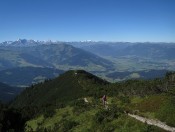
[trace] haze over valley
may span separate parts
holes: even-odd
[[[32,84],[56,77],[57,76],[65,71],[73,69],[80,69],[88,71],[97,75],[98,76],[113,82],[120,81],[128,79],[149,79],[159,77],[163,77],[167,71],[171,71],[175,70],[175,52],[174,54],[175,47],[175,43],[153,43],[149,42],[142,43],[120,42],[102,42],[104,41],[96,42],[91,41],[83,42],[65,42],[39,41],[20,39],[12,42],[7,41],[0,44],[1,55],[0,58],[1,65],[0,66],[0,74],[1,72],[0,80],[1,82],[9,84],[13,86],[28,86]],[[155,74],[151,76],[151,71]],[[24,75],[28,75],[27,79]]]

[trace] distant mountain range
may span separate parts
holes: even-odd
[[[103,70],[109,69],[113,67],[113,63],[107,60],[96,55],[78,48],[76,48],[70,45],[64,44],[52,44],[48,45],[41,45],[26,47],[27,46],[22,47],[10,46],[1,46],[0,49],[0,61],[1,65],[0,66],[0,70],[12,68],[17,67],[23,67],[27,66],[38,67],[48,67],[65,69],[76,68],[74,67],[82,68],[82,67],[87,69],[91,68],[91,72],[92,71],[96,69]]]
[[[43,81],[46,79],[55,77],[55,75],[58,75],[64,71],[74,69],[82,69],[88,71],[97,75],[110,81],[116,81],[134,78],[140,78],[149,79],[153,77],[162,77],[165,72],[163,71],[175,70],[175,43],[155,43],[147,42],[143,43],[117,42],[90,41],[68,42],[63,42],[59,41],[55,42],[49,41],[38,41],[32,40],[20,39],[16,41],[8,41],[0,43],[0,82],[3,82],[13,86],[24,86]],[[163,74],[157,74],[158,72]],[[156,73],[153,71],[156,70]]]
[[[69,42],[55,41],[55,42],[50,40],[48,41],[39,41],[23,39],[20,39],[16,41],[7,41],[0,43],[0,47],[24,47],[43,46],[57,44],[55,45],[66,44],[71,45],[75,47],[80,48],[87,51],[100,56],[110,56],[114,57],[127,56],[134,56],[151,58],[168,59],[173,59],[175,56],[174,49],[175,51],[175,43],[155,42],[113,42],[93,41],[85,41]]]
[[[125,42],[77,42],[79,43],[74,42],[70,42],[70,44],[71,44],[82,49],[93,53],[99,56],[111,61],[115,63],[115,67],[116,71],[131,71],[146,70],[150,70],[154,69],[159,70],[175,70],[175,43],[167,43],[161,42],[157,43],[153,42],[139,42],[135,43]]]
[[[0,82],[3,82],[12,86],[26,86],[43,81],[50,78],[57,76],[61,73],[66,70],[73,69],[84,69],[92,72],[95,71],[106,71],[115,69],[114,63],[108,60],[98,56],[92,53],[79,48],[74,47],[70,45],[63,43],[56,44],[51,42],[44,42],[40,41],[28,40],[22,39],[24,40],[20,40],[12,42],[5,42],[0,45]]]
[[[4,47],[9,46],[20,47],[24,47],[34,46],[41,45],[46,45],[51,44],[58,43],[60,42],[54,42],[49,40],[47,41],[40,41],[36,40],[38,41],[34,40],[20,39],[19,39],[15,41],[7,41],[0,43],[0,46],[6,46]]]
[[[144,57],[162,57],[170,59],[169,57],[173,58],[174,56],[175,43],[155,42],[115,42],[95,41],[78,41],[73,42],[53,41],[50,40],[46,41],[41,41],[22,39],[18,39],[20,40],[12,41],[7,41],[0,43],[0,47],[27,47],[45,45],[62,44],[66,44],[71,45],[75,47],[83,49],[98,55],[103,56],[111,56],[116,57],[121,56],[132,55]]]
[[[109,56],[114,57],[129,56],[133,56],[149,58],[170,59],[174,59],[175,55],[175,51],[174,53],[175,47],[175,43],[162,43],[164,42],[159,43],[155,43],[147,42],[142,43],[136,42],[138,43],[120,42],[97,42],[93,42],[93,44],[85,43],[85,42],[81,44],[82,45],[73,43],[73,45],[81,48],[90,52],[92,52],[100,56]]]

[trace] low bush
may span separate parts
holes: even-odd
[[[78,125],[78,122],[71,120],[66,119],[62,119],[60,122],[55,124],[53,131],[59,131],[66,132],[70,130],[74,127]]]
[[[119,108],[115,106],[110,106],[110,108],[108,109],[103,109],[97,112],[95,115],[94,119],[96,123],[109,122],[113,120],[113,119],[117,119],[122,113],[122,110]]]
[[[170,98],[169,100],[165,102],[156,114],[156,117],[161,120],[161,121],[166,122],[167,125],[174,126],[175,128],[175,100],[174,98]]]

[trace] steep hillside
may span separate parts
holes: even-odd
[[[5,102],[7,102],[11,100],[16,96],[18,95],[16,94],[19,94],[23,89],[15,87],[12,87],[7,85],[3,83],[0,83],[0,101]]]
[[[30,67],[28,66],[35,67],[53,67],[52,64],[49,63],[39,58],[34,56],[31,54],[29,54],[20,50],[20,48],[14,48],[16,49],[8,47],[7,48],[1,47],[0,48],[0,70],[11,69],[11,68],[22,67]]]
[[[126,42],[105,42],[101,41],[97,42],[89,41],[91,42],[69,42],[67,43],[76,47],[78,47],[85,50],[98,55],[101,56],[116,56],[117,53],[122,50],[131,45],[132,45],[132,43]]]
[[[71,101],[73,99],[82,98],[80,97],[89,96],[99,98],[104,94],[108,94],[110,96],[124,95],[129,97],[136,96],[148,96],[154,94],[158,94],[166,92],[169,88],[165,86],[165,85],[167,81],[165,78],[161,79],[147,80],[129,80],[117,83],[110,83],[106,81],[95,76],[94,75],[82,70],[72,70],[60,75],[60,76],[52,80],[45,81],[45,82],[34,85],[33,85],[22,92],[22,94],[18,96],[12,104],[13,106],[22,107],[32,105],[36,106],[40,106],[50,104],[57,104]]]
[[[42,58],[46,61],[50,62],[56,66],[63,65],[73,66],[82,67],[87,67],[87,68],[91,66],[95,69],[99,67],[107,69],[109,69],[114,66],[113,65],[112,62],[109,61],[95,55],[89,52],[76,48],[72,46],[63,44],[60,44],[58,45],[43,46],[37,47],[36,48],[33,54],[35,54],[35,51],[40,51],[40,55],[39,53],[38,57]],[[38,54],[37,52],[36,54]]]
[[[64,69],[68,69],[73,68],[75,69],[80,68],[85,69],[90,71],[99,70],[107,70],[113,68],[113,63],[94,54],[72,46],[71,45],[63,44],[51,44],[47,45],[41,45],[26,47],[14,47],[8,46],[6,47],[2,46],[0,47],[1,53],[0,52],[1,58],[0,56],[1,69],[5,69],[7,67],[5,66],[14,67],[23,67],[27,66],[40,67],[52,67]]]
[[[18,107],[31,106],[39,106],[51,104],[60,104],[69,101],[74,100],[81,97],[88,96],[86,95],[91,94],[93,93],[89,92],[90,90],[102,88],[103,86],[108,84],[109,83],[91,74],[84,71],[69,71],[59,76],[58,78],[35,85],[25,90],[16,98],[12,104],[12,106]]]
[[[139,130],[137,131],[158,131],[156,132],[164,131],[162,129],[142,123],[133,119],[127,115],[127,112],[141,116],[145,116],[150,119],[158,119],[166,123],[170,126],[175,126],[174,122],[175,118],[174,111],[175,108],[174,103],[174,98],[175,92],[174,88],[175,80],[175,74],[172,72],[167,73],[165,77],[161,79],[147,80],[128,80],[123,82],[117,83],[112,84],[93,75],[85,71],[81,70],[73,71],[73,70],[67,72],[52,80],[32,86],[23,91],[11,104],[10,107],[16,108],[20,109],[23,117],[29,121],[26,122],[25,129],[27,131],[53,131],[53,132],[57,130],[62,131],[84,131],[82,130],[91,131],[115,131],[119,130],[126,131],[132,130],[131,131]],[[107,96],[107,107],[102,106],[101,98],[105,93]]]

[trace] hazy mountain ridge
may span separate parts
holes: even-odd
[[[88,43],[83,46],[84,45],[78,46],[81,48],[88,51],[98,55],[115,63],[116,67],[116,71],[129,71],[148,70],[154,69],[165,70],[175,70],[175,51],[175,43],[170,43],[156,42],[158,43],[150,42],[145,42],[141,43],[137,42],[138,43],[121,42],[111,43],[113,42],[105,43],[100,43],[100,42],[93,45],[88,45]]]
[[[123,79],[138,78],[147,78],[147,74],[140,75],[137,71],[144,72],[148,70],[154,70],[154,69],[162,71],[163,70],[175,70],[175,52],[174,54],[175,47],[175,43],[155,43],[147,42],[143,43],[117,42],[105,42],[101,41],[95,42],[96,41],[73,42],[63,42],[41,41],[36,41],[32,40],[20,39],[21,40],[10,42],[5,42],[0,44],[0,71],[10,69],[25,67],[37,68],[42,70],[42,68],[46,68],[66,70],[75,69],[81,69],[86,70],[99,76],[107,79],[111,81],[117,81],[117,78]],[[163,77],[159,74],[157,74],[153,77]],[[127,73],[125,77],[123,77],[122,72]],[[31,79],[29,79],[27,84],[32,83]],[[50,73],[47,74],[49,75],[44,77],[50,77]],[[117,77],[115,73],[120,73]],[[5,81],[2,79],[3,82],[8,82],[10,81]],[[18,75],[17,71],[15,76]],[[2,73],[2,75],[8,76]],[[137,74],[131,74],[135,72]],[[14,81],[13,84],[17,84]],[[42,76],[42,72],[40,73]],[[38,74],[36,77],[40,75]],[[9,80],[8,78],[5,80]]]
[[[141,43],[137,42],[136,43],[124,42],[119,42],[113,43],[111,42],[107,43],[98,42],[100,43],[95,43],[92,45],[85,44],[83,47],[83,44],[80,46],[79,47],[85,50],[92,52],[101,56],[110,56],[114,57],[127,56],[134,56],[143,57],[148,58],[146,57],[152,58],[156,58],[165,59],[171,59],[174,57],[175,53],[173,52],[175,48],[175,43],[165,43],[161,42],[159,43],[145,42]],[[73,45],[76,46],[76,44]],[[164,58],[161,58],[162,57]]]
[[[7,47],[5,46],[9,47],[7,46],[18,47],[28,47],[32,46],[45,45],[57,43],[60,43],[58,41],[56,42],[50,41],[52,40],[44,41],[34,40],[30,39],[32,40],[23,39],[19,39],[15,41],[7,41],[0,43],[0,47],[1,46]]]
[[[9,48],[11,47],[7,48],[1,47],[0,48],[2,48],[0,54],[0,70],[11,69],[11,68],[22,67],[30,66],[35,67],[52,67],[52,64],[49,63],[39,58],[34,56],[31,54],[29,54],[23,50],[22,50],[18,48]]]
[[[175,51],[174,53],[175,48],[175,44],[165,44],[167,43],[163,44],[163,43],[161,44],[139,44],[131,46],[130,46],[125,49],[124,50],[123,54],[121,52],[121,56],[122,54],[123,56],[126,51],[128,54],[129,55],[133,55],[137,56],[150,58],[155,59],[153,58],[162,59],[170,59],[170,60],[175,58]]]
[[[94,70],[96,66],[96,68],[107,69],[111,67],[113,67],[113,63],[94,54],[72,46],[71,45],[63,44],[51,44],[47,45],[42,45],[27,47],[19,47],[21,48],[15,47],[10,47],[12,46],[6,47],[0,47],[2,50],[0,59],[5,61],[9,60],[13,68],[13,65],[18,66],[27,66],[27,64],[32,66],[39,67],[50,67],[59,68],[59,66],[64,67],[65,67],[66,64],[68,68],[75,67],[87,67],[85,68],[92,67],[88,65],[90,65],[94,66]],[[2,69],[3,69],[3,64],[1,65]],[[7,55],[12,54],[9,56]]]
[[[84,41],[66,42],[56,41],[54,42],[50,40],[51,41],[38,41],[32,40],[20,39],[16,41],[8,41],[0,43],[0,46],[3,47],[27,47],[53,45],[53,44],[60,45],[65,44],[72,45],[75,47],[83,49],[95,54],[102,56],[110,56],[115,57],[126,56],[131,55],[129,56],[147,57],[152,58],[169,59],[173,59],[175,55],[174,56],[175,43],[157,42],[115,42],[95,41]]]

